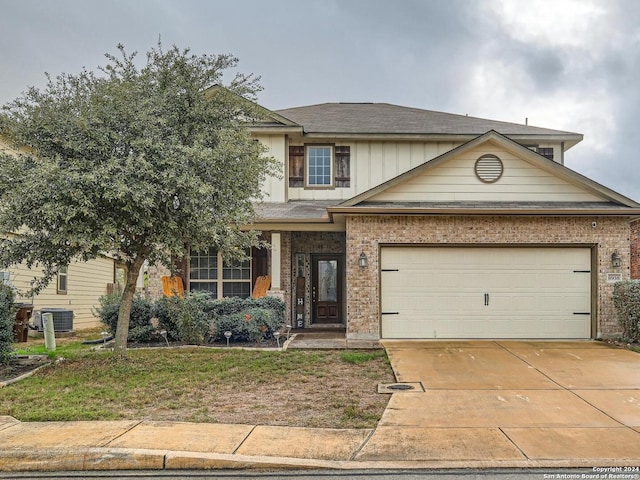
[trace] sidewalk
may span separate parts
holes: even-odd
[[[161,469],[293,469],[320,468],[333,469],[492,468],[553,468],[613,466],[629,466],[629,460],[603,459],[530,460],[522,455],[507,453],[488,442],[483,449],[482,458],[459,458],[460,449],[453,447],[446,455],[428,460],[415,460],[415,447],[425,447],[405,442],[405,454],[391,460],[383,445],[393,445],[394,456],[398,453],[397,443],[407,438],[403,428],[385,432],[385,442],[372,442],[374,429],[321,429],[244,425],[202,424],[173,422],[99,421],[77,422],[45,422],[23,423],[8,416],[0,417],[0,471],[128,470]],[[459,439],[460,445],[474,440],[470,433]],[[439,432],[435,427],[429,436],[432,440]]]

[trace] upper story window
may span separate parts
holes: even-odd
[[[289,150],[289,187],[306,188],[345,188],[350,187],[350,146],[316,145],[290,145]]]
[[[531,150],[551,160],[554,160],[554,148],[552,147],[540,147],[537,145],[523,145],[525,146]]]
[[[551,160],[555,159],[554,158],[554,149],[551,147],[538,147],[538,153],[543,156]]]
[[[330,146],[309,146],[307,149],[306,161],[307,165],[307,175],[306,182],[308,186],[332,186],[333,184],[332,178],[333,156],[332,152],[333,148]]]
[[[60,268],[58,272],[57,279],[57,294],[66,294],[68,286],[68,267],[65,266]]]

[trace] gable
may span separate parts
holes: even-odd
[[[617,207],[638,209],[640,204],[579,174],[568,168],[544,157],[494,131],[490,131],[462,145],[382,184],[344,202],[335,211],[374,204],[413,203],[446,203],[452,206],[457,202],[483,202],[497,207],[501,204],[514,203],[525,205],[528,201],[540,204],[583,204],[587,208],[588,204],[599,203]],[[498,156],[503,167],[502,176],[493,182],[484,182],[476,175],[475,166],[477,159],[488,154]]]
[[[534,202],[596,202],[606,200],[601,196],[597,195],[583,187],[570,182],[525,160],[507,149],[488,143],[464,152],[442,164],[430,169],[425,169],[418,174],[367,199],[373,202],[445,202],[468,201],[491,202],[515,202],[519,201]],[[502,174],[497,181],[490,183],[484,182],[476,175],[475,168],[477,160],[487,154],[496,156],[502,164]]]

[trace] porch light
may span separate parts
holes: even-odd
[[[613,252],[611,256],[611,263],[613,268],[616,268],[621,266],[621,259],[619,254],[617,253],[619,252]]]
[[[367,267],[368,263],[368,259],[365,253],[363,252],[362,252],[359,257],[358,263],[359,265],[359,267],[363,268]]]

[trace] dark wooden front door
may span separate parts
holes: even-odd
[[[312,287],[312,323],[342,323],[342,285],[343,281],[342,258],[340,255],[312,255],[313,280]]]

